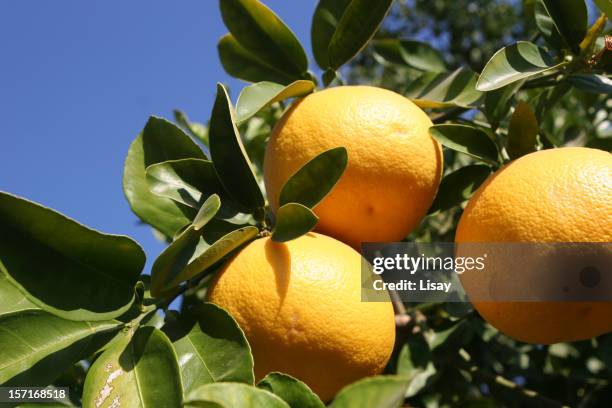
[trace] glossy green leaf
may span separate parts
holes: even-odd
[[[311,30],[311,41],[313,54],[317,63],[323,70],[330,66],[328,55],[328,50],[331,39],[341,18],[351,1],[352,0],[319,0],[312,19]]]
[[[363,379],[345,387],[337,394],[333,401],[329,406],[331,408],[368,408],[372,407],[383,408],[399,408],[403,403],[406,390],[409,384],[409,380],[405,377],[401,376],[381,376],[383,375]]]
[[[525,80],[519,80],[496,90],[485,93],[484,102],[484,113],[490,123],[496,128],[499,124],[509,113],[512,103],[514,97],[523,84]]]
[[[196,250],[192,257],[187,264],[171,282],[169,287],[177,285],[184,281],[188,280],[203,272],[227,256],[233,251],[255,238],[259,232],[259,228],[252,226],[248,226],[234,230],[221,237],[206,249],[200,252]]]
[[[488,177],[491,172],[491,168],[486,165],[476,164],[463,167],[445,176],[442,180],[435,199],[429,210],[429,214],[438,211],[444,211],[460,204],[469,199],[476,190],[484,181]]]
[[[5,274],[0,273],[0,318],[4,315],[29,310],[38,310],[39,308],[33,303],[14,285],[10,282]]]
[[[493,56],[487,63],[480,76],[476,85],[476,88],[481,91],[491,91],[497,89],[514,82],[560,67],[563,63],[559,64],[555,64],[553,60],[545,50],[532,43],[523,41],[520,41],[516,43],[505,47],[496,52]]]
[[[411,99],[414,103],[423,108],[471,107],[475,107],[479,106],[482,99],[482,93],[476,89],[477,76],[474,72],[467,68],[460,68],[452,72],[443,73],[428,72],[423,74],[410,83],[404,92],[405,96]]]
[[[543,0],[544,5],[553,21],[555,26],[559,32],[573,51],[578,52],[580,43],[586,35],[588,22],[588,12],[586,4],[584,0]]]
[[[103,321],[91,322],[66,320],[43,311],[37,310],[7,315],[0,317],[0,342],[1,346],[0,361],[0,384],[7,385],[47,385],[67,369],[78,361],[86,357],[104,343],[110,339],[112,335],[120,326],[119,322],[113,321]]]
[[[272,372],[265,376],[257,385],[260,388],[265,389],[275,394],[288,403],[291,408],[324,408],[325,406],[316,394],[304,383],[286,374],[276,372]]]
[[[208,127],[201,123],[190,121],[186,114],[180,110],[175,109],[173,112],[176,123],[187,133],[193,138],[200,141],[204,146],[208,147]]]
[[[203,204],[193,224],[187,228],[169,245],[164,250],[157,258],[152,266],[151,275],[151,294],[158,297],[164,290],[173,289],[169,285],[182,271],[188,264],[197,248],[200,237],[206,224],[212,219],[219,209],[221,204],[218,195],[211,195]]]
[[[170,341],[163,332],[153,327],[139,327],[132,337],[128,335],[103,352],[95,361],[88,371],[83,390],[83,406],[103,408],[126,407],[142,408],[153,407],[179,407],[182,403],[182,389],[179,369],[177,359]]]
[[[195,213],[193,209],[183,206],[170,199],[158,196],[150,192],[146,178],[145,170],[150,165],[170,160],[189,158],[206,159],[204,154],[194,141],[175,125],[162,118],[150,117],[143,131],[130,146],[124,169],[123,186],[126,197],[133,211],[141,220],[155,228],[169,238],[173,237],[179,230],[189,223]]]
[[[134,288],[145,262],[145,256],[140,246],[128,237],[106,234],[90,229],[59,213],[35,203],[0,191],[0,273],[5,275],[11,283],[17,287],[36,305],[56,315],[73,320],[105,320],[114,318],[128,310],[134,298]]]
[[[172,341],[178,358],[184,392],[187,393],[202,385],[214,382],[240,382],[254,384],[253,363],[250,347],[242,331],[230,314],[218,306],[210,303],[203,303],[193,310],[189,310],[188,315],[182,314],[176,320],[168,322],[164,329]]]
[[[539,127],[535,113],[528,103],[520,101],[517,105],[509,123],[506,150],[511,159],[515,159],[536,150],[537,144],[537,136],[539,132]]]
[[[279,70],[275,67],[266,63],[240,45],[232,35],[229,33],[220,38],[217,46],[220,60],[226,72],[232,76],[243,80],[252,82],[269,81],[284,84],[288,84],[294,81],[294,77]]]
[[[318,204],[333,188],[339,180],[345,170],[348,163],[348,156],[346,148],[342,147],[337,147],[326,151],[318,155],[305,164],[294,174],[287,180],[282,189],[279,196],[279,203],[281,206],[288,203],[299,203],[307,207],[312,208]]]
[[[612,0],[594,0],[594,2],[601,11],[606,15],[608,19],[612,19]]]
[[[567,80],[570,84],[579,89],[586,92],[601,94],[612,94],[612,79],[603,75],[591,74],[573,74],[568,77]]]
[[[310,208],[298,203],[287,203],[279,208],[276,213],[276,222],[271,237],[273,241],[280,242],[286,242],[297,238],[311,231],[317,225],[318,218]]]
[[[536,26],[543,37],[549,45],[556,49],[561,49],[563,42],[561,35],[557,29],[544,4],[543,0],[534,0],[534,18]]]
[[[239,44],[260,59],[282,71],[298,79],[308,70],[308,63],[306,55],[296,36],[292,32],[275,13],[258,0],[220,0],[221,15],[226,26]]]
[[[330,40],[328,50],[328,57],[329,67],[336,69],[346,63],[362,50],[377,31],[393,2],[392,0],[352,0],[343,13]]]
[[[426,43],[418,41],[393,39],[386,39],[374,40],[373,44],[375,52],[386,61],[396,64],[407,65],[418,70],[430,72],[446,72],[446,67],[443,56],[435,49]]]
[[[236,119],[238,123],[242,123],[259,112],[259,111],[273,103],[287,99],[306,95],[314,91],[315,85],[312,81],[306,80],[299,80],[285,86],[281,84],[266,81],[257,83],[244,88],[239,95],[236,106]]]
[[[189,393],[186,399],[185,406],[190,407],[203,407],[202,403],[212,402],[218,404],[224,408],[248,407],[249,408],[289,408],[289,405],[277,396],[265,390],[252,386],[241,383],[229,382],[223,382],[221,383],[213,383],[204,385]]]
[[[263,208],[265,202],[264,198],[251,167],[251,163],[246,153],[235,124],[233,108],[224,85],[218,84],[216,98],[212,112],[209,129],[210,150],[213,164],[222,184],[233,199],[249,209]]]
[[[146,177],[149,188],[154,194],[168,198],[193,208],[199,209],[202,204],[202,200],[212,194],[216,194],[223,196],[225,192],[223,187],[218,179],[212,162],[200,159],[182,159],[178,160],[171,160],[149,166],[146,170]]]
[[[446,147],[459,152],[463,153],[490,164],[497,164],[498,160],[498,150],[495,144],[484,131],[478,128],[466,125],[445,124],[431,126],[430,131],[431,135],[439,142]]]

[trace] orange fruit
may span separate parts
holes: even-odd
[[[536,243],[585,242],[612,242],[612,154],[600,150],[576,147],[566,147],[535,152],[522,157],[510,163],[489,177],[472,197],[464,211],[456,230],[456,242],[532,242]],[[539,302],[492,301],[482,302],[475,301],[475,307],[486,320],[505,334],[525,342],[549,344],[559,342],[587,339],[612,330],[612,302],[595,301]],[[508,282],[521,276],[497,276],[489,275],[481,278]],[[555,271],[547,276],[553,288],[560,274]],[[504,274],[519,274],[522,270],[506,268]]]
[[[394,311],[390,302],[360,302],[361,256],[350,247],[332,238],[317,233],[310,233],[287,243],[277,243],[268,238],[258,239],[249,244],[225,265],[209,288],[207,299],[229,311],[244,331],[253,351],[256,376],[258,380],[273,371],[285,372],[303,381],[325,401],[331,399],[340,388],[363,377],[377,374],[383,370],[392,352],[395,336]]]
[[[280,192],[284,184],[300,167],[319,154],[332,148],[343,146],[348,150],[348,166],[337,185],[315,208],[315,212],[320,218],[317,231],[334,237],[356,248],[363,242],[397,241],[402,239],[418,225],[432,203],[440,181],[443,159],[440,145],[429,135],[428,130],[432,123],[423,111],[405,97],[388,90],[367,86],[341,86],[313,93],[295,102],[275,126],[267,146],[264,163],[264,181],[272,209],[276,212]]]

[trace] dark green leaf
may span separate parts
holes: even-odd
[[[491,172],[491,168],[486,165],[475,164],[463,167],[445,176],[442,180],[435,199],[429,211],[431,213],[438,211],[445,211],[468,200],[471,196],[482,183],[488,177]]]
[[[308,386],[302,382],[288,375],[278,372],[274,372],[267,375],[256,385],[260,388],[268,390],[281,398],[290,405],[291,408],[324,408],[325,406],[316,394],[314,394]]]
[[[449,73],[437,73],[431,72],[425,73],[410,83],[403,94],[409,98],[416,104],[423,108],[471,107],[479,106],[482,98],[482,93],[475,88],[478,76],[474,72],[467,68],[461,68]]]
[[[238,98],[236,106],[237,122],[242,123],[272,103],[295,97],[303,96],[310,93],[315,89],[315,85],[312,81],[306,80],[298,80],[286,86],[271,82],[260,82],[249,86],[243,89]]]
[[[559,64],[555,64],[551,57],[543,49],[532,43],[523,41],[521,41],[503,48],[496,52],[486,65],[479,78],[476,87],[479,91],[491,91],[497,89],[514,82],[560,67],[563,63]]]
[[[307,207],[312,208],[318,204],[333,188],[339,180],[347,166],[348,160],[347,150],[343,147],[337,147],[326,151],[318,155],[309,161],[287,180],[280,193],[279,202],[281,206],[288,203],[299,203]]]
[[[256,0],[220,0],[220,6],[221,14],[224,22],[230,32],[241,46],[268,64],[297,79],[301,77],[308,69],[308,63],[306,55],[297,38],[278,16],[262,3]]]
[[[346,9],[352,0],[319,0],[312,19],[311,32],[311,39],[313,55],[317,63],[323,70],[330,66],[328,55],[329,44],[339,22]]]
[[[0,273],[0,317],[7,314],[16,313],[27,310],[35,310],[40,309],[34,303],[30,302],[24,294],[14,285],[10,282],[5,274]]]
[[[140,246],[128,237],[104,234],[88,228],[59,213],[35,203],[0,191],[0,271],[36,305],[56,315],[73,320],[105,320],[114,318],[128,310],[134,298],[134,288],[145,262],[145,256]]]
[[[199,147],[178,127],[162,118],[150,117],[143,131],[130,146],[124,169],[123,186],[126,197],[134,213],[146,223],[152,226],[169,238],[173,237],[181,228],[188,224],[195,213],[192,209],[181,205],[167,198],[158,196],[150,192],[146,181],[145,170],[150,165],[170,160],[189,158],[206,159],[206,157]]]
[[[539,31],[549,45],[556,49],[562,48],[563,40],[552,19],[548,13],[544,4],[543,0],[534,0],[534,20]]]
[[[398,357],[398,368],[396,373],[410,379],[410,383],[406,392],[406,397],[411,397],[417,394],[427,386],[432,376],[436,374],[436,370],[433,361],[432,355],[426,342],[422,341],[414,340],[406,343],[402,348]]]
[[[569,46],[575,52],[579,52],[579,45],[586,35],[588,20],[588,12],[586,4],[583,0],[542,0],[557,29]]]
[[[405,393],[409,384],[409,380],[405,377],[401,376],[377,376],[361,380],[345,387],[338,393],[329,408],[369,408],[373,407],[382,408],[398,408],[403,404]]]
[[[276,223],[272,232],[272,240],[278,242],[286,242],[297,238],[311,231],[316,225],[318,221],[318,217],[307,207],[298,203],[287,203],[279,208],[276,214]]]
[[[176,123],[186,132],[193,138],[200,141],[204,146],[208,147],[208,128],[203,124],[195,122],[190,121],[186,114],[178,109],[173,111]]]
[[[90,407],[110,407],[114,406],[137,407],[180,407],[182,402],[182,391],[180,375],[177,359],[171,343],[164,333],[153,327],[140,327],[131,338],[129,334],[103,352],[90,367],[85,381],[83,395],[83,406]]]
[[[226,90],[223,85],[217,84],[217,95],[212,112],[209,129],[210,150],[214,167],[225,189],[237,202],[250,209],[262,208],[265,203],[264,198],[252,170],[250,161],[246,153],[234,121],[233,109]]]
[[[6,385],[10,384],[22,386],[26,384],[30,386],[47,385],[67,369],[78,361],[86,357],[112,336],[113,332],[120,327],[119,322],[113,321],[105,321],[91,322],[66,320],[42,311],[25,311],[20,313],[6,315],[0,318],[0,342],[2,351],[0,355],[0,384]]]
[[[188,394],[185,404],[188,407],[209,407],[201,404],[210,402],[218,404],[224,408],[235,408],[239,407],[258,408],[290,408],[288,404],[275,395],[265,390],[252,386],[241,383],[224,382],[207,384],[200,387]]]
[[[181,373],[184,392],[187,393],[204,384],[215,382],[240,382],[254,384],[253,361],[249,345],[242,331],[228,312],[211,303],[203,303],[193,310],[189,310],[188,316],[182,315],[175,321],[168,322],[164,329],[173,342],[178,358]]]
[[[220,238],[203,251],[196,250],[192,257],[184,267],[165,289],[168,289],[194,277],[203,272],[227,256],[233,251],[256,237],[260,230],[253,226],[247,226],[228,233]],[[182,266],[184,262],[179,263]]]
[[[501,88],[485,93],[484,102],[484,113],[490,123],[491,123],[495,129],[499,124],[509,113],[512,103],[511,103],[514,97],[524,82],[524,80],[519,80]]]
[[[269,81],[284,84],[288,84],[294,81],[294,77],[279,70],[275,67],[266,63],[240,45],[232,35],[229,33],[220,38],[217,46],[220,60],[226,72],[232,76],[243,80],[252,82]]]
[[[511,159],[515,159],[536,150],[537,144],[537,137],[539,130],[537,119],[533,110],[530,105],[525,102],[520,101],[517,105],[509,123],[506,150]]]
[[[218,195],[211,195],[203,204],[193,224],[187,228],[169,245],[164,250],[155,261],[152,267],[151,274],[151,294],[158,297],[163,291],[171,289],[175,286],[169,286],[190,262],[198,245],[199,239],[203,232],[203,227],[212,219],[219,209],[221,204]]]
[[[612,19],[612,0],[594,0],[594,2],[601,11],[606,15],[608,19]]]
[[[435,49],[426,43],[418,41],[393,39],[382,39],[373,41],[374,51],[386,61],[396,64],[407,65],[418,70],[432,72],[446,72],[446,67],[443,56]]]
[[[430,132],[436,140],[446,147],[451,149],[471,156],[487,163],[496,165],[498,162],[498,150],[495,144],[484,131],[478,128],[466,125],[443,124],[441,125],[435,125],[430,128]]]
[[[363,49],[376,32],[381,23],[391,6],[393,0],[352,0],[343,13],[329,42],[328,53],[329,66],[333,69],[337,69],[351,59]]]
[[[605,94],[609,95],[612,94],[612,79],[603,75],[591,74],[572,74],[566,80],[575,87],[583,91],[600,94]]]

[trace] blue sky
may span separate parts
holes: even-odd
[[[209,117],[217,81],[230,85],[234,99],[244,83],[231,79],[222,69],[216,51],[216,40],[227,31],[223,25],[216,0],[114,0],[94,1],[72,0],[8,0],[0,2],[0,127],[1,152],[0,167],[0,190],[11,192],[44,204],[101,231],[130,235],[144,246],[150,264],[163,247],[145,226],[139,226],[124,197],[121,184],[123,164],[129,145],[151,114],[172,118],[173,108],[182,108],[193,120],[204,121]],[[265,0],[267,4],[295,31],[310,55],[309,27],[316,0]]]

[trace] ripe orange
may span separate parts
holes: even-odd
[[[274,370],[287,373],[305,382],[325,401],[331,399],[340,388],[360,378],[377,374],[384,368],[391,354],[395,337],[395,328],[393,308],[390,302],[360,302],[360,255],[350,247],[332,238],[314,232],[286,243],[275,243],[270,238],[259,239],[249,244],[227,263],[212,284],[207,295],[208,300],[226,309],[232,314],[244,331],[253,351],[256,376],[258,380]]]
[[[570,147],[535,152],[517,159],[489,177],[470,200],[457,227],[456,242],[612,242],[612,155],[604,151],[586,148]],[[590,338],[612,330],[612,302],[501,302],[475,302],[475,306],[482,316],[502,332],[522,341],[547,344],[564,341],[572,341]],[[482,279],[513,279],[512,276],[489,276]],[[503,273],[520,273],[521,269]]]
[[[322,152],[342,145],[348,150],[348,167],[333,191],[314,210],[320,218],[317,230],[358,248],[361,242],[392,241],[401,240],[417,226],[432,203],[440,181],[443,160],[440,145],[429,135],[428,130],[432,123],[423,111],[406,98],[389,90],[366,86],[342,86],[313,93],[294,103],[275,126],[267,146],[264,163],[264,176],[266,188],[272,209],[276,212],[280,192],[285,182],[304,164]]]

